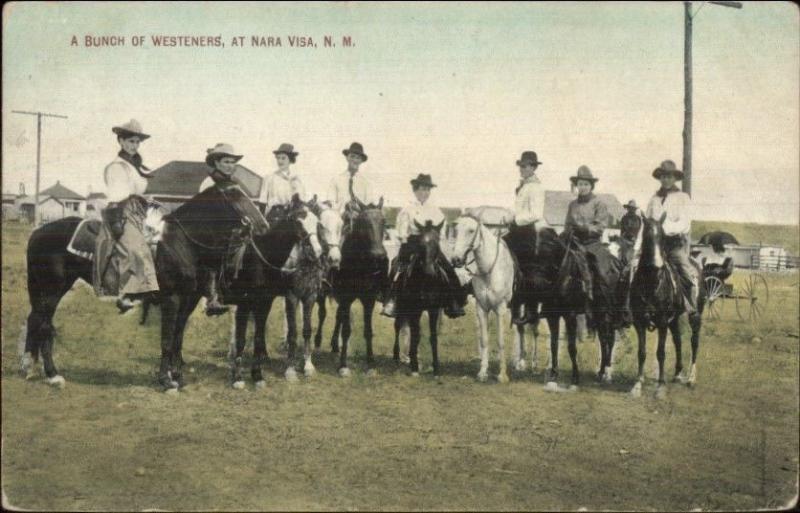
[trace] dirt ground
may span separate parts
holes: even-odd
[[[129,316],[117,316],[113,303],[97,301],[88,287],[78,286],[64,299],[56,316],[56,362],[68,382],[64,389],[51,388],[40,379],[27,381],[20,376],[16,344],[27,309],[24,260],[25,228],[4,225],[2,247],[2,487],[12,506],[50,510],[367,510],[602,510],[726,510],[783,507],[796,496],[798,479],[798,274],[768,275],[770,291],[768,314],[756,323],[738,321],[732,301],[724,306],[722,319],[704,324],[697,388],[672,383],[665,398],[654,398],[655,336],[649,334],[648,365],[650,378],[641,399],[627,395],[636,374],[636,342],[621,340],[615,355],[615,384],[602,386],[594,381],[599,347],[589,339],[578,345],[583,384],[577,393],[545,393],[541,370],[548,360],[544,336],[539,341],[538,370],[512,374],[511,384],[477,383],[476,334],[473,308],[464,319],[443,322],[440,348],[444,376],[437,382],[428,371],[414,379],[391,361],[392,323],[376,315],[377,376],[366,377],[360,322],[356,321],[351,348],[352,378],[339,378],[327,339],[316,361],[319,374],[292,384],[281,378],[287,362],[279,352],[282,307],[271,315],[268,344],[273,359],[266,390],[230,388],[227,358],[232,314],[208,320],[198,309],[189,322],[185,345],[189,387],[177,397],[158,392],[154,380],[159,354],[159,314],[155,308],[146,326],[138,326],[138,308]],[[569,377],[569,358],[561,342],[562,385]],[[421,346],[421,362],[429,368],[430,352],[426,337]],[[667,346],[667,368],[674,366],[672,344]],[[731,281],[736,285],[747,273],[738,269]],[[492,374],[498,369],[493,349]]]

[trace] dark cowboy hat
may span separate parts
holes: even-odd
[[[208,166],[214,168],[214,161],[223,157],[233,157],[237,162],[244,156],[235,154],[232,145],[224,143],[218,143],[212,148],[207,149],[207,155],[205,160]]]
[[[364,152],[361,144],[357,142],[353,142],[348,149],[344,149],[342,152],[346,157],[351,153],[361,156],[363,161],[367,161],[368,157]]]
[[[665,174],[671,174],[675,176],[676,180],[682,180],[684,176],[683,171],[679,170],[676,166],[674,162],[670,160],[664,160],[660,165],[660,166],[653,171],[652,176],[657,179],[659,179]]]
[[[438,186],[432,182],[431,174],[420,174],[415,178],[410,181],[411,185],[415,188],[420,187],[427,187],[432,188]]]
[[[575,176],[570,177],[571,183],[576,184],[578,180],[583,180],[591,182],[593,184],[599,180],[594,177],[590,169],[587,166],[583,165],[579,167]]]
[[[273,150],[273,154],[277,154],[282,153],[294,158],[300,153],[294,151],[293,145],[288,143],[282,143],[277,150]]]
[[[538,159],[536,152],[532,151],[524,151],[522,154],[520,159],[516,161],[516,165],[520,166],[524,164],[530,164],[536,166],[543,164]]]
[[[141,141],[151,137],[150,135],[143,133],[142,128],[140,123],[134,119],[131,119],[130,121],[119,126],[114,126],[111,131],[124,139],[135,136],[139,137]]]
[[[638,206],[635,200],[633,199],[631,199],[628,203],[624,205],[624,208],[629,209],[634,209],[634,210],[638,208]]]

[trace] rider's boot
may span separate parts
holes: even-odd
[[[116,305],[119,310],[119,314],[124,314],[134,307],[135,303],[126,295],[122,295],[116,299]]]
[[[208,291],[207,302],[205,312],[207,316],[213,316],[225,314],[229,311],[229,307],[225,306],[220,302],[217,287],[217,281],[214,273],[210,273],[210,276],[208,284]]]

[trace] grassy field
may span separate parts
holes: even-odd
[[[437,383],[428,372],[415,379],[391,362],[391,321],[376,316],[378,376],[365,376],[360,322],[356,322],[351,348],[353,377],[338,378],[335,361],[327,351],[317,356],[318,376],[291,385],[280,377],[287,364],[278,351],[282,309],[272,312],[268,344],[273,357],[267,389],[236,391],[228,386],[227,354],[231,316],[208,320],[199,310],[190,318],[184,352],[191,371],[187,390],[175,397],[158,392],[153,383],[159,354],[159,315],[155,309],[147,326],[139,327],[137,315],[119,317],[113,304],[97,301],[88,287],[78,286],[64,299],[56,316],[55,359],[68,384],[61,390],[19,377],[17,351],[19,330],[27,311],[24,258],[27,229],[8,223],[2,233],[2,486],[9,501],[19,507],[52,510],[140,510],[150,508],[189,510],[361,510],[522,509],[725,510],[783,506],[796,495],[798,474],[798,274],[770,275],[769,314],[755,324],[738,321],[732,302],[725,307],[722,320],[704,324],[697,388],[674,384],[664,399],[655,399],[652,379],[639,400],[627,395],[636,374],[636,343],[623,341],[616,352],[615,384],[602,386],[592,380],[599,354],[596,342],[579,343],[583,387],[573,395],[544,392],[541,371],[512,374],[511,384],[477,383],[475,316],[444,322],[440,345],[444,376]],[[651,378],[655,361],[654,334],[649,334],[648,367]],[[568,380],[569,358],[562,346],[562,381]],[[421,347],[421,361],[428,366],[430,353],[426,338]],[[545,366],[548,351],[540,340],[539,369]],[[737,270],[731,281],[736,285],[747,273]],[[666,349],[670,369],[674,353],[671,344]]]

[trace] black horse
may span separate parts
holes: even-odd
[[[161,360],[158,377],[159,384],[168,390],[177,389],[184,385],[182,370],[183,365],[182,352],[184,330],[189,317],[206,291],[207,273],[220,270],[222,289],[226,290],[227,276],[238,271],[230,265],[237,261],[236,255],[252,245],[253,240],[263,236],[269,227],[256,207],[238,187],[227,188],[209,187],[164,218],[165,224],[163,233],[156,250],[156,267],[160,290],[159,294],[162,313],[161,344]]]
[[[225,301],[236,304],[234,343],[232,350],[232,387],[239,389],[245,387],[242,372],[242,358],[246,343],[246,327],[252,313],[254,321],[254,356],[251,368],[251,376],[257,388],[265,386],[263,367],[268,361],[266,338],[266,325],[275,297],[289,295],[295,284],[294,278],[283,267],[295,246],[300,242],[301,264],[315,251],[310,247],[310,239],[317,236],[317,223],[304,227],[310,208],[295,195],[285,215],[278,218],[267,233],[254,239],[254,245],[245,251],[241,270],[226,294],[231,298]],[[296,329],[293,321],[289,323],[289,347],[287,377],[294,372],[293,362],[295,349]],[[310,325],[304,330],[310,338]],[[307,283],[308,287],[315,288],[314,283]],[[307,277],[313,280],[313,273]],[[287,300],[287,314],[290,307]],[[295,320],[292,313],[290,320]]]
[[[684,378],[681,352],[682,340],[679,319],[686,312],[680,276],[668,261],[662,245],[664,235],[661,222],[643,218],[640,239],[641,243],[640,256],[634,270],[631,286],[630,299],[634,322],[638,340],[638,379],[630,393],[635,396],[639,396],[644,382],[644,366],[646,358],[646,330],[658,330],[658,342],[656,354],[659,368],[657,395],[663,395],[666,391],[664,370],[667,329],[671,333],[676,352],[675,381],[685,381],[690,387],[696,383],[696,362],[698,353],[702,314],[705,304],[706,292],[703,280],[698,280],[698,311],[687,318],[691,329],[691,344],[692,350],[691,369],[688,378]],[[697,265],[697,274],[701,277],[701,269]]]
[[[374,363],[372,341],[373,337],[372,320],[374,306],[378,296],[385,286],[388,272],[388,259],[383,243],[385,232],[385,219],[382,212],[383,198],[381,197],[378,204],[367,205],[356,199],[357,212],[344,226],[341,252],[342,258],[339,270],[332,275],[332,295],[338,303],[336,322],[331,340],[332,353],[340,352],[340,361],[339,374],[344,377],[351,375],[347,363],[348,342],[351,334],[350,311],[353,302],[357,299],[362,303],[364,320],[364,338],[366,343],[368,368]],[[342,341],[341,352],[338,344],[340,333]]]
[[[414,221],[420,235],[407,242],[413,245],[408,269],[404,277],[397,300],[397,314],[395,320],[395,339],[393,352],[394,360],[399,363],[400,357],[399,337],[402,326],[408,325],[410,333],[410,365],[412,376],[419,376],[418,349],[421,336],[420,321],[423,312],[428,312],[430,342],[431,346],[434,377],[439,377],[440,372],[438,353],[438,323],[442,307],[450,297],[445,287],[446,277],[441,276],[437,261],[440,255],[439,240],[444,221],[434,226],[429,220],[424,226]]]

